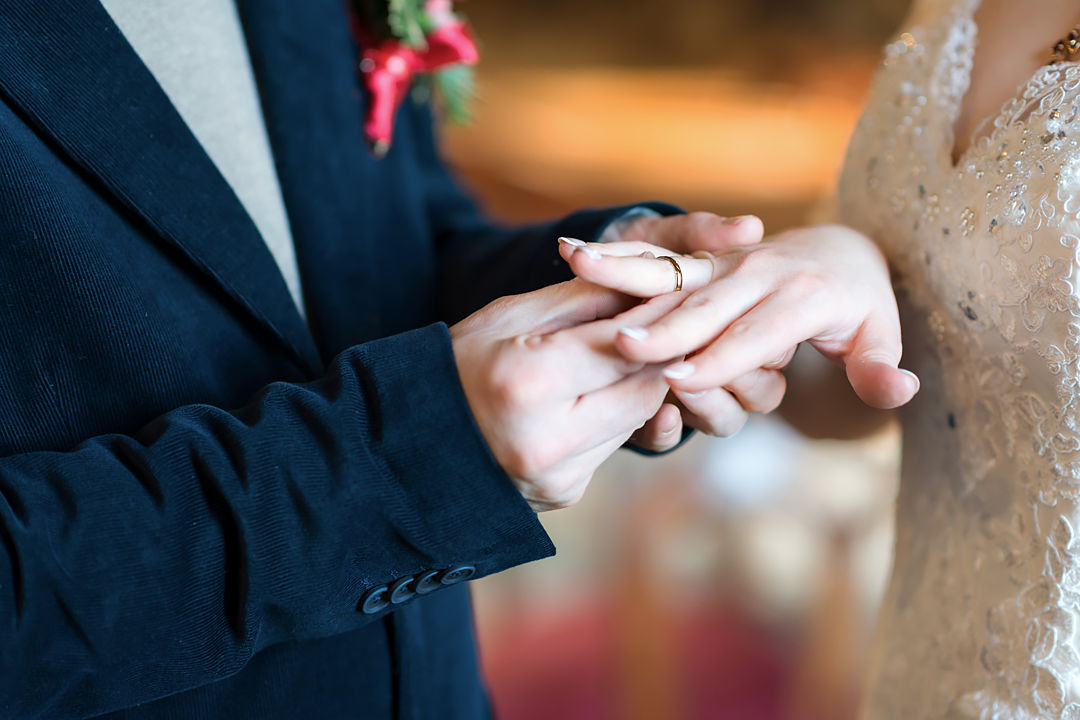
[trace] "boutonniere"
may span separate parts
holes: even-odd
[[[434,85],[451,120],[464,123],[469,119],[468,105],[473,96],[472,66],[480,59],[477,48],[465,21],[453,11],[453,0],[352,0],[352,28],[361,50],[359,69],[370,98],[364,131],[376,157],[386,155],[392,143],[394,118],[398,109],[412,88],[414,78],[425,77],[424,89]]]

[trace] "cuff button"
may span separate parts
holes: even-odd
[[[361,599],[359,605],[360,610],[365,614],[371,615],[376,614],[383,610],[390,605],[388,587],[384,585],[372,589],[365,593]]]
[[[415,592],[419,595],[426,595],[431,593],[438,589],[442,586],[440,577],[441,571],[437,570],[433,570],[418,575],[416,579]]]
[[[415,578],[411,576],[406,576],[397,580],[389,586],[389,600],[391,604],[396,605],[402,604],[416,596],[417,593],[413,586]]]
[[[476,568],[472,566],[461,566],[448,570],[442,575],[441,582],[444,586],[457,584],[471,578],[476,572]]]

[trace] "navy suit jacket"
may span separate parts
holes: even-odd
[[[357,83],[356,56],[341,0],[242,0],[239,5],[298,256],[309,320],[301,320],[271,255],[241,204],[101,6],[92,0],[0,0],[0,718],[116,718],[483,717],[489,712],[479,675],[465,581],[548,555],[554,547],[479,435],[460,388],[446,325],[494,298],[566,278],[553,241],[559,233],[593,238],[618,211],[587,211],[550,225],[508,231],[485,220],[439,162],[427,109],[407,102],[400,115],[395,149],[383,160],[370,157],[362,133],[365,98]]]

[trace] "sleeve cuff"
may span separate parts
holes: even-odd
[[[393,521],[408,544],[420,553],[424,565],[468,564],[477,567],[476,578],[554,554],[555,549],[536,515],[495,460],[475,422],[460,384],[447,325],[440,323],[371,343],[370,363],[379,405],[378,423],[382,426],[372,432],[381,446],[378,450],[399,488]]]

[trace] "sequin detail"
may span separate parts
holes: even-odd
[[[989,136],[976,141],[954,165],[952,126],[970,78],[975,43],[974,0],[924,0],[916,5],[910,29],[887,47],[867,109],[851,141],[838,195],[839,219],[876,238],[893,265],[905,330],[905,364],[922,377],[922,392],[904,416],[904,471],[898,507],[896,560],[879,625],[863,711],[866,719],[1080,720],[1080,287],[1080,64],[1068,63],[1040,69],[991,121]]]

